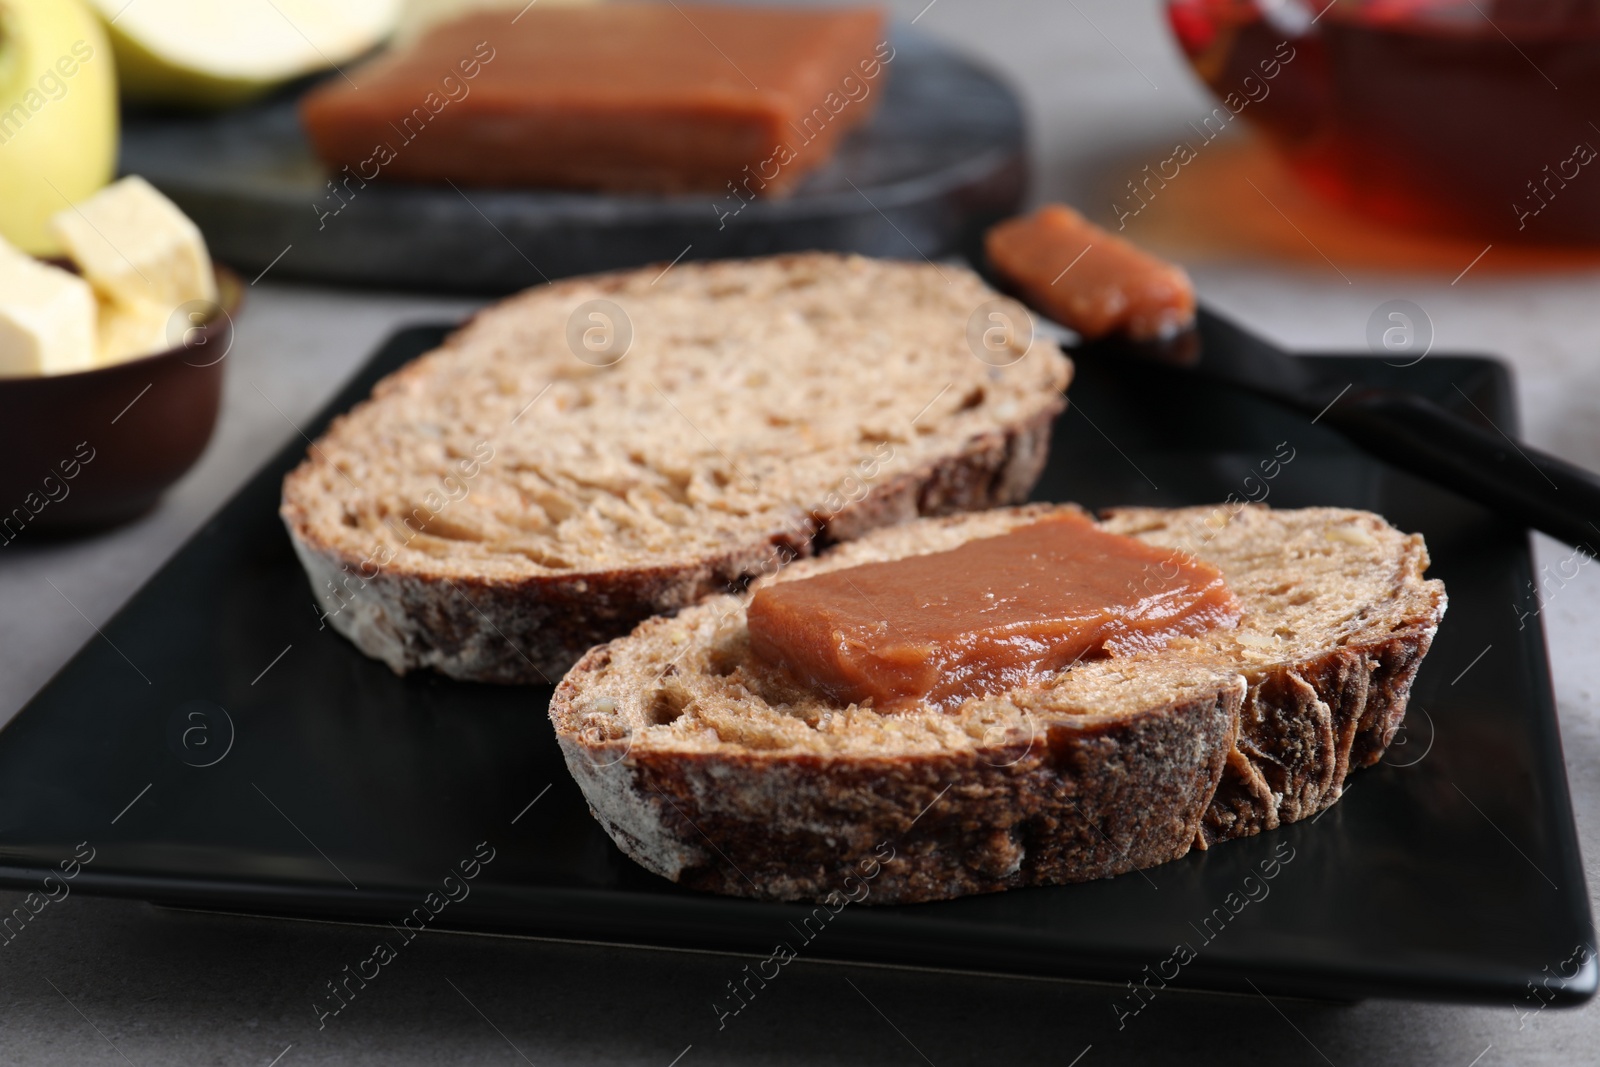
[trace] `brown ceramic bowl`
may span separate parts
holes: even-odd
[[[173,349],[109,366],[62,375],[0,378],[0,546],[24,535],[75,533],[102,528],[130,519],[153,507],[163,491],[191,467],[209,443],[220,406],[224,359],[232,343],[233,317],[242,301],[243,283],[232,271],[216,268],[220,307],[194,312],[179,308],[168,334],[180,342]],[[201,320],[186,326],[186,317]]]

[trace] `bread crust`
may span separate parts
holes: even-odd
[[[1370,634],[1262,668],[1222,675],[1210,693],[1083,725],[1051,719],[1041,737],[1008,738],[1001,744],[889,756],[825,756],[723,747],[692,751],[634,746],[629,738],[588,735],[579,698],[628,638],[588,652],[556,688],[550,712],[566,762],[602,825],[625,853],[649,870],[690,887],[745,897],[820,900],[851,891],[846,881],[886,841],[897,858],[871,880],[868,903],[914,903],[1025,886],[1081,882],[1179,859],[1189,851],[1315,816],[1339,800],[1350,771],[1379,761],[1403,719],[1410,688],[1447,605],[1442,585],[1418,580],[1410,609],[1380,636]],[[1425,567],[1426,553],[1417,537],[1408,546]]]
[[[829,517],[796,514],[794,522],[761,538],[688,563],[497,580],[394,567],[377,568],[319,537],[305,512],[288,493],[279,511],[313,589],[344,588],[354,575],[360,587],[326,622],[366,653],[400,674],[427,667],[457,679],[512,684],[553,684],[590,648],[627,633],[647,618],[676,612],[715,593],[729,592],[783,560],[808,557],[821,547],[919,516],[942,515],[1020,503],[1038,480],[1048,456],[1052,422],[1067,404],[1060,396],[1029,417],[969,438],[960,452],[891,477]],[[804,536],[812,519],[828,518],[816,535]]]
[[[1022,741],[969,753],[833,763],[823,775],[820,759],[628,752],[625,739],[593,744],[560,724],[577,721],[572,702],[584,675],[610,656],[609,644],[592,650],[557,688],[551,711],[566,762],[602,825],[632,860],[692,889],[771,900],[818,900],[846,889],[844,881],[881,841],[890,841],[898,858],[871,883],[871,903],[915,903],[1026,886],[1083,882],[1170,862],[1191,851],[1315,816],[1339,800],[1348,771],[1378,762],[1402,720],[1412,680],[1437,626],[1436,618],[1388,640],[1288,665],[1202,699],[1148,710],[1135,719],[1077,730],[1051,723],[1046,741]],[[795,797],[803,814],[774,816],[773,796]],[[914,818],[950,782],[956,783],[920,821]],[[850,806],[858,798],[872,798],[870,812]]]
[[[631,859],[690,888],[768,900],[821,899],[851,892],[850,877],[887,842],[896,858],[869,882],[871,903],[911,903],[1026,886],[1108,877],[1174,860],[1189,852],[1233,746],[1245,686],[1240,678],[1207,694],[1109,722],[1049,723],[1036,734],[970,752],[853,759],[802,754],[773,757],[628,751],[626,738],[593,744],[572,728],[577,680],[610,658],[610,645],[591,650],[557,689],[552,709],[564,758],[601,824]]]
[[[1411,685],[1436,631],[1443,604],[1433,616],[1416,618],[1386,640],[1333,649],[1321,656],[1282,667],[1251,679],[1249,693],[1241,709],[1238,743],[1207,810],[1196,845],[1203,849],[1219,841],[1248,836],[1319,814],[1338,800],[1349,772],[1379,762],[1403,720]]]

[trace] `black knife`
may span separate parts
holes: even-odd
[[[1090,358],[1154,360],[1184,373],[1244,390],[1295,410],[1336,431],[1372,455],[1403,470],[1446,487],[1491,509],[1502,517],[1532,527],[1592,553],[1600,541],[1600,476],[1522,443],[1496,428],[1485,428],[1426,399],[1403,390],[1363,386],[1323,376],[1311,362],[1296,357],[1202,307],[1193,330],[1167,342],[1143,343],[1112,336],[1071,346],[1073,354]]]

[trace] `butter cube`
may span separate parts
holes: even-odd
[[[100,298],[99,303],[99,319],[97,345],[97,365],[108,365],[165,351],[176,346],[167,337],[167,326],[170,314],[158,305],[146,303],[130,304]]]
[[[142,178],[131,176],[114,183],[88,199],[55,215],[51,221],[51,229],[92,286],[114,301],[135,307],[146,303],[164,308],[168,314],[189,301],[216,301],[217,293],[209,255],[199,228],[170,201]]]
[[[35,260],[8,246],[0,247],[0,376],[25,376],[86,370],[94,365],[96,353],[96,302],[90,286],[74,274]]]

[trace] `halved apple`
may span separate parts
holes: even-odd
[[[68,205],[86,198],[109,181],[115,170],[118,125],[115,76],[112,54],[97,18],[78,0],[0,0],[0,236],[31,255],[51,255],[60,250],[47,228],[49,218]]]
[[[91,0],[110,30],[125,99],[206,108],[228,107],[247,102],[294,78],[343,65],[382,43],[392,33],[400,13],[401,0]]]

